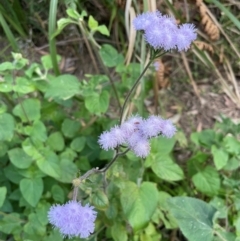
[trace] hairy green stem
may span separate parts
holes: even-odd
[[[128,93],[126,97],[123,105],[121,110],[120,119],[120,125],[122,124],[124,111],[130,97],[133,92],[139,83],[141,79],[147,70],[151,63],[152,63],[153,59],[150,59],[148,63],[136,81],[133,86]]]
[[[160,57],[167,53],[168,51],[161,53],[158,52],[160,51],[156,51],[152,50],[151,52],[151,56],[149,61],[136,81],[133,86],[128,93],[126,97],[123,105],[121,110],[120,119],[120,125],[121,125],[123,121],[123,117],[124,111],[131,95],[139,83],[141,79],[144,75],[148,68],[154,60],[155,59]]]

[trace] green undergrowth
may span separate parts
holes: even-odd
[[[77,1],[64,1],[65,6],[69,7],[63,17],[57,20],[58,1],[51,1],[49,19],[51,23],[46,35],[50,45],[50,54],[42,56],[38,62],[32,62],[21,53],[18,43],[14,37],[16,33],[23,38],[27,32],[23,13],[14,14],[15,8],[11,10],[3,9],[0,3],[0,23],[14,51],[8,61],[0,64],[0,239],[20,241],[59,241],[68,239],[61,236],[58,230],[51,227],[48,220],[47,213],[51,205],[66,203],[73,195],[72,181],[93,168],[102,168],[112,159],[113,151],[103,151],[97,142],[100,134],[118,123],[118,115],[127,93],[141,72],[141,64],[132,61],[128,66],[124,61],[124,55],[111,44],[100,44],[95,40],[96,33],[107,38],[111,34],[109,26],[100,23],[85,11],[79,12],[79,8],[84,7]],[[95,230],[88,240],[141,241],[167,241],[175,235],[176,239],[195,241],[240,241],[240,191],[239,187],[240,145],[240,124],[236,124],[230,119],[222,117],[221,122],[216,122],[213,128],[193,133],[187,143],[182,131],[178,130],[177,136],[170,139],[159,137],[151,140],[151,154],[145,159],[136,158],[131,151],[118,159],[105,174],[95,174],[80,184],[78,198],[83,204],[91,203],[98,212]],[[103,71],[102,75],[86,74],[82,80],[73,74],[60,73],[59,66],[62,57],[57,55],[55,38],[64,32],[66,26],[75,26],[86,40]],[[148,116],[147,110],[143,109],[145,97],[151,95],[150,89],[152,77],[150,73],[146,78],[146,87],[138,98],[132,101],[135,107],[134,111],[141,111],[144,117]],[[226,13],[223,18],[238,27],[238,21],[215,1],[210,1]],[[196,57],[197,66],[201,66]],[[73,237],[74,241],[82,239]],[[184,160],[180,157],[182,153]]]

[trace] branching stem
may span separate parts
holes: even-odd
[[[121,125],[123,121],[123,119],[124,111],[129,100],[133,92],[136,88],[142,78],[147,70],[154,60],[154,59],[158,58],[167,53],[167,52],[160,53],[158,52],[151,52],[151,56],[149,61],[136,81],[133,86],[128,93],[126,97],[123,105],[121,109],[120,119],[119,124]]]
[[[86,179],[90,176],[94,174],[100,173],[104,173],[105,174],[106,172],[113,164],[117,159],[118,157],[126,154],[130,149],[128,147],[125,151],[121,152],[120,153],[118,147],[115,151],[115,153],[112,159],[106,166],[101,169],[97,168],[99,167],[93,168],[85,173],[85,174],[73,180],[73,184],[74,188],[73,193],[73,200],[77,200],[78,192],[80,184]],[[165,54],[167,53],[165,52],[161,53],[158,51],[153,51],[152,50],[150,59],[149,61],[136,81],[133,86],[128,93],[126,97],[123,105],[121,109],[120,120],[120,125],[122,124],[123,118],[123,114],[127,104],[133,92],[136,88],[140,81],[151,64],[154,60],[155,59],[160,57]]]
[[[83,175],[78,178],[73,180],[74,189],[73,192],[73,200],[75,200],[76,202],[77,199],[79,187],[82,182],[90,176],[94,174],[101,173],[106,173],[106,172],[113,164],[117,159],[119,157],[126,154],[130,149],[128,148],[123,152],[119,152],[118,149],[115,153],[114,157],[112,159],[104,168],[100,169],[98,167],[94,168],[93,168],[88,171]]]

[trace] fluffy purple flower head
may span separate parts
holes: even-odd
[[[145,38],[148,44],[155,48],[156,49],[161,48],[165,48],[163,49],[168,50],[176,48],[176,32],[178,28],[177,27],[176,20],[172,17],[166,15],[162,16],[163,15],[158,15],[158,21],[153,22],[145,28]]]
[[[127,138],[127,142],[130,148],[133,148],[137,143],[143,139],[145,139],[142,134],[141,131],[137,130],[136,131],[132,133],[132,135]]]
[[[149,139],[161,135],[170,138],[174,135],[176,131],[175,127],[170,120],[164,120],[159,116],[155,116],[153,115],[146,119],[144,119],[137,115],[131,117],[119,127],[117,125],[108,132],[101,134],[98,141],[101,146],[104,150],[113,149],[122,144],[127,144],[130,149],[139,157],[145,158],[150,152],[150,148]]]
[[[173,49],[177,49],[179,51],[186,51],[190,46],[191,42],[195,40],[197,36],[195,26],[192,24],[185,24],[178,26],[176,22],[176,19],[170,16],[164,15],[157,11],[158,12],[150,12],[144,13],[136,17],[133,21],[134,26],[136,30],[143,30],[145,39],[147,43],[155,49],[159,49],[162,48],[166,51]]]
[[[176,30],[170,30],[165,28],[161,31],[163,32],[163,36],[164,36],[161,43],[161,47],[166,51],[168,50],[175,49],[176,47]]]
[[[137,30],[146,30],[147,27],[153,24],[158,24],[161,15],[162,14],[158,11],[154,12],[149,12],[143,13],[137,16],[133,21],[134,28]]]
[[[170,31],[176,31],[177,29],[177,23],[175,18],[167,15],[164,15],[160,17],[160,23],[161,27]]]
[[[193,24],[181,24],[177,32],[176,39],[176,44],[179,51],[185,50],[189,49],[191,42],[195,40],[197,36],[195,28]]]
[[[107,150],[116,148],[118,144],[117,140],[112,132],[103,132],[100,136],[98,142],[101,147],[103,148],[101,149]]]
[[[151,116],[142,123],[141,128],[143,135],[147,138],[151,138],[157,136],[161,133],[162,122],[164,121],[161,117],[152,115],[154,116]]]
[[[64,221],[65,216],[63,212],[63,207],[60,205],[59,204],[55,205],[51,206],[51,207],[48,213],[48,218],[50,223],[56,227],[58,227],[65,223],[64,222],[63,219]]]
[[[176,127],[174,126],[170,120],[163,120],[161,124],[160,128],[162,135],[168,138],[172,138],[176,132]]]
[[[125,135],[123,131],[117,126],[116,126],[110,130],[110,134],[111,133],[113,140],[114,138],[118,146],[119,145],[120,145],[124,143],[125,141]]]
[[[145,37],[146,42],[154,48],[154,49],[161,48],[164,42],[164,32],[160,29],[158,25],[154,25],[146,29],[144,37]]]
[[[140,116],[137,115],[135,116],[130,117],[127,121],[122,124],[121,127],[120,127],[123,132],[125,136],[125,139],[129,139],[127,138],[129,137],[137,130],[138,130],[139,125],[141,124],[143,120]]]
[[[130,117],[126,122],[131,123],[136,125],[140,124],[143,120],[143,118],[138,115],[134,115]]]
[[[84,206],[82,206],[80,202],[74,201],[70,201],[64,205],[55,205],[51,207],[48,213],[48,217],[49,221],[54,227],[59,229],[60,233],[65,237],[69,237],[70,238],[74,237],[87,238],[94,230],[94,222],[96,218],[96,214],[98,214],[92,209],[94,208],[88,205]]]
[[[150,151],[150,145],[147,139],[142,138],[131,148],[137,157],[145,158],[149,155]]]

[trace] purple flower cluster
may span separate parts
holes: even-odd
[[[94,230],[94,222],[96,218],[96,212],[92,209],[94,208],[88,205],[84,206],[82,206],[80,202],[74,201],[70,201],[64,205],[55,205],[51,207],[48,213],[48,217],[49,221],[54,227],[59,229],[60,233],[65,237],[69,237],[70,238],[74,237],[87,238]]]
[[[170,138],[174,135],[176,131],[175,127],[170,120],[165,120],[158,116],[152,115],[148,119],[144,119],[139,116],[134,116],[130,118],[120,126],[113,127],[110,131],[106,131],[100,135],[98,142],[104,150],[114,149],[120,145],[128,145],[131,150],[139,157],[146,158],[150,151],[150,147],[149,140],[150,138],[155,137],[161,134],[162,135],[168,138]]]
[[[176,20],[172,17],[165,15],[163,15],[158,11],[154,12],[147,12],[137,16],[133,21],[133,24],[136,30],[143,30],[145,34],[145,38],[148,44],[157,49],[162,48],[166,51],[173,49],[177,49],[179,51],[187,50],[190,46],[191,42],[195,40],[197,36],[195,26],[192,24],[187,24],[177,25]]]

